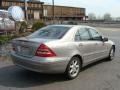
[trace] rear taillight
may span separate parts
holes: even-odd
[[[44,44],[41,44],[37,50],[35,56],[44,57],[53,57],[57,55],[49,48],[49,47]]]

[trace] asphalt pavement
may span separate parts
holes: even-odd
[[[87,66],[82,70],[77,78],[73,80],[66,80],[63,75],[58,74],[56,75],[42,74],[28,71],[18,67],[12,64],[12,62],[8,60],[4,60],[0,61],[0,90],[120,90],[120,43],[120,28],[98,28],[100,32],[101,32],[110,39],[114,41],[116,44],[116,52],[115,59],[112,61],[108,61],[102,60],[100,61]]]

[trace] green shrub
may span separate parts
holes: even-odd
[[[27,23],[25,21],[21,22],[21,23],[19,31],[21,33],[25,32],[25,31],[27,28]]]
[[[45,26],[45,23],[44,23],[40,21],[39,21],[35,23],[34,23],[32,27],[32,30],[35,31]]]
[[[2,35],[4,36],[0,36],[0,44],[3,44],[11,40],[12,38],[12,36],[8,36]]]

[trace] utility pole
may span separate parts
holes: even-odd
[[[53,18],[53,22],[54,24],[55,14],[54,4],[54,0],[52,0],[52,6]]]
[[[27,8],[27,0],[24,0],[24,8],[26,21],[28,21],[28,17]]]

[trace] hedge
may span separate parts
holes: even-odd
[[[40,21],[39,21],[35,23],[34,23],[32,27],[32,31],[35,31],[47,25],[44,24],[46,23],[44,23]]]

